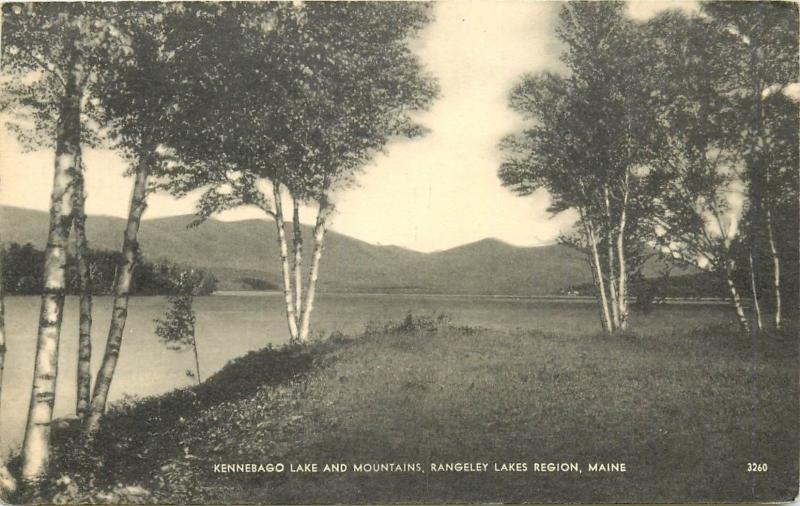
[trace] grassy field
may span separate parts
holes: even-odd
[[[597,308],[591,300],[545,300],[444,295],[362,294],[339,294],[321,293],[315,306],[312,331],[320,335],[340,332],[351,336],[364,332],[365,322],[399,320],[409,312],[420,314],[446,313],[461,325],[479,326],[499,331],[511,331],[518,328],[543,330],[577,336],[592,336],[599,327]],[[230,361],[267,345],[280,346],[288,341],[285,311],[281,292],[256,294],[237,294],[197,297],[194,302],[199,355],[203,380],[219,371]],[[196,380],[186,376],[185,371],[194,368],[193,353],[177,353],[166,348],[155,334],[154,319],[162,317],[168,303],[164,296],[131,297],[122,350],[110,393],[110,401],[115,402],[130,395],[151,396],[192,385]],[[40,304],[40,298],[35,296],[6,297],[6,328],[7,348],[0,415],[0,457],[21,444],[29,401]],[[731,321],[731,309],[723,305],[697,304],[666,304],[647,314],[632,314],[632,325],[645,335],[660,335],[671,332],[677,322],[686,327]],[[70,295],[66,300],[59,351],[59,373],[54,411],[57,418],[74,414],[78,325],[78,298]],[[97,372],[105,345],[111,313],[112,297],[94,297],[93,336],[93,378]],[[147,374],[142,374],[142,364],[147,364]]]
[[[348,503],[389,502],[734,501],[787,500],[796,496],[798,399],[797,348],[794,333],[763,336],[754,342],[731,327],[718,326],[654,335],[584,336],[461,328],[436,319],[413,318],[371,328],[356,340],[338,336],[310,346],[261,350],[236,360],[201,386],[114,407],[94,445],[76,453],[73,430],[67,425],[58,432],[57,470],[41,498],[204,503]],[[215,473],[214,464],[284,463],[281,473]],[[419,463],[419,471],[373,473],[353,471],[354,464]],[[479,463],[488,463],[487,472],[431,472],[431,463]],[[582,472],[536,472],[534,463],[576,462]],[[589,472],[590,463],[625,462],[626,472]],[[494,472],[494,463],[527,463],[527,472]],[[325,463],[348,463],[348,472],[321,472]],[[290,466],[318,463],[317,473],[290,472]],[[767,472],[748,473],[748,462],[768,463]]]

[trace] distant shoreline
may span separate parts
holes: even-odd
[[[443,298],[470,298],[494,300],[545,301],[579,303],[595,303],[595,298],[591,296],[547,295],[516,295],[448,293],[398,292],[358,292],[336,291],[320,291],[321,295],[379,296],[393,296]],[[261,296],[282,296],[282,291],[230,290],[220,290],[208,295],[199,295],[195,298],[234,296],[250,297]],[[719,298],[666,298],[664,304],[670,305],[724,305],[730,303],[726,300]],[[167,297],[167,294],[149,294],[145,295],[131,294],[131,298],[158,297]],[[39,294],[7,294],[5,298],[28,297],[39,297]],[[94,295],[94,297],[113,297],[112,294]],[[68,296],[77,297],[77,294],[69,294]]]
[[[442,298],[477,298],[503,300],[533,300],[579,302],[595,302],[595,297],[579,295],[525,295],[491,294],[447,293],[412,292],[360,292],[338,291],[319,291],[323,295],[381,296],[431,297]],[[720,298],[666,298],[663,303],[670,304],[710,304],[717,305],[728,304],[727,300]],[[282,295],[282,291],[278,290],[270,291],[242,290],[218,290],[209,296],[252,296],[273,295],[278,296]]]

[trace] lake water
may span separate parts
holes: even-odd
[[[464,296],[385,294],[320,294],[315,305],[313,327],[326,333],[336,331],[351,334],[361,332],[367,322],[402,318],[409,311],[421,314],[445,311],[457,325],[474,325],[503,330],[522,328],[562,332],[574,335],[591,334],[599,330],[597,309],[592,300],[554,300]],[[270,344],[279,345],[288,341],[281,293],[240,294],[230,293],[195,298],[197,316],[196,330],[202,377],[206,377],[217,371],[233,358]],[[165,297],[132,297],[120,358],[110,393],[111,402],[129,395],[148,396],[191,384],[196,380],[185,375],[187,370],[194,370],[192,352],[177,352],[167,349],[155,336],[153,320],[161,316],[166,306]],[[40,297],[19,296],[6,298],[7,351],[0,414],[0,450],[19,445],[22,438],[30,393]],[[671,304],[658,308],[648,315],[633,315],[632,325],[638,332],[668,336],[674,327],[730,321],[730,308],[717,304]],[[55,416],[74,415],[78,317],[78,297],[67,297],[62,330]],[[111,297],[96,297],[94,307],[93,346],[93,375],[98,371],[110,319]]]

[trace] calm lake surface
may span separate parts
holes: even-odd
[[[319,294],[314,310],[313,325],[316,330],[327,333],[338,331],[349,334],[362,332],[367,322],[402,318],[410,311],[420,314],[446,312],[455,324],[481,326],[500,330],[535,329],[579,335],[596,333],[599,329],[598,311],[592,300],[525,299],[478,296],[409,295],[403,294],[329,294]],[[194,299],[197,316],[196,330],[202,378],[208,377],[234,358],[270,344],[279,345],[288,341],[281,293],[226,293]],[[186,375],[186,370],[194,370],[192,353],[168,350],[154,334],[153,320],[162,316],[166,305],[166,297],[132,297],[120,358],[110,393],[111,403],[126,396],[149,396],[192,384],[196,380]],[[3,453],[21,443],[30,393],[40,297],[36,296],[16,296],[6,298],[7,350],[0,413],[0,449]],[[677,326],[683,330],[707,324],[732,321],[727,305],[690,303],[661,306],[648,315],[633,314],[631,325],[637,332],[668,337]],[[78,297],[68,297],[62,329],[55,417],[74,415],[78,317]],[[111,297],[95,297],[94,302],[93,349],[92,367],[95,375],[103,353],[110,319]]]

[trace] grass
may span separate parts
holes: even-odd
[[[53,475],[36,496],[20,496],[22,500],[188,503],[552,502],[764,501],[790,499],[797,495],[797,423],[798,415],[797,346],[793,332],[763,336],[754,342],[731,327],[717,326],[657,335],[575,336],[522,331],[504,332],[454,326],[445,319],[409,317],[402,321],[370,326],[357,340],[338,335],[311,345],[261,350],[236,360],[201,386],[114,406],[93,445],[81,448],[74,426],[58,431]],[[214,463],[280,463],[288,467],[284,473],[214,473]],[[425,472],[356,473],[351,470],[355,463],[419,463]],[[431,473],[429,463],[490,462],[490,472]],[[346,473],[289,473],[288,466],[303,463],[349,463]],[[579,462],[582,474],[532,472],[536,462]],[[591,462],[625,462],[626,473],[588,473]],[[494,462],[526,462],[529,472],[491,472]],[[747,473],[747,462],[768,462],[768,472]]]

